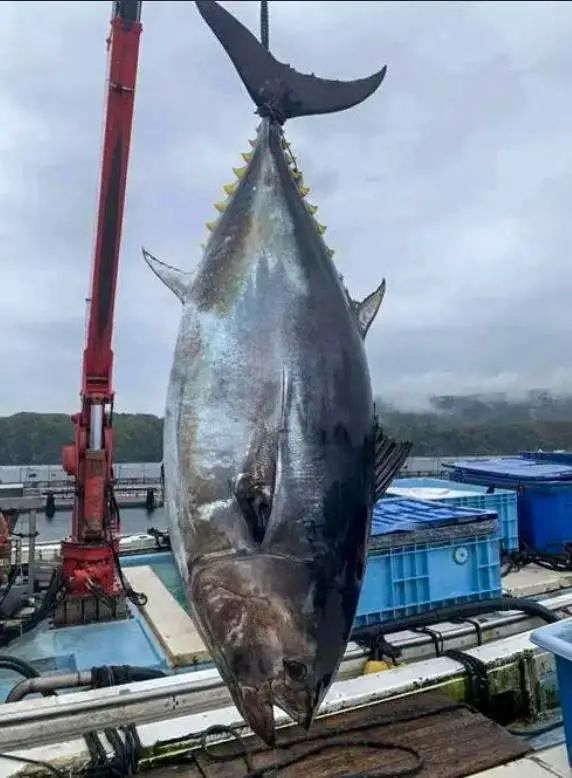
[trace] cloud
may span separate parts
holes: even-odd
[[[374,390],[389,398],[422,398],[434,392],[572,387],[567,359],[571,334],[569,249],[572,242],[572,106],[568,97],[571,66],[572,7],[567,3],[334,3],[293,1],[271,4],[271,46],[276,56],[301,70],[335,78],[361,77],[388,63],[388,77],[377,94],[359,108],[343,114],[292,121],[287,130],[343,274],[354,296],[364,296],[386,275],[389,289],[379,317],[369,332],[367,345]],[[107,3],[29,2],[0,3],[0,314],[1,414],[27,410],[72,412],[76,408],[96,204],[109,7]],[[190,270],[197,262],[208,218],[256,123],[251,102],[220,47],[190,2],[144,2],[142,38],[115,325],[115,385],[119,410],[161,412],[181,306],[143,265],[139,249],[141,243],[169,262]],[[228,2],[224,5],[254,30],[258,23],[258,3]]]

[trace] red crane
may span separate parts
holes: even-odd
[[[126,615],[125,588],[117,559],[119,520],[113,489],[113,393],[112,382],[113,354],[112,347],[113,319],[131,132],[141,24],[141,2],[136,0],[117,0],[113,5],[110,35],[107,42],[109,52],[106,108],[95,245],[93,257],[86,342],[83,358],[81,397],[81,411],[72,417],[75,431],[75,442],[61,451],[64,470],[76,479],[71,536],[62,543],[62,567],[65,596],[56,612],[55,623],[60,625],[119,618]]]

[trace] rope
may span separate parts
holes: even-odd
[[[247,771],[242,778],[262,778],[269,773],[276,774],[285,769],[302,763],[308,758],[334,748],[365,748],[383,751],[394,750],[409,755],[415,760],[413,764],[397,772],[375,771],[369,772],[347,773],[341,778],[401,778],[416,775],[423,769],[424,761],[420,753],[414,748],[400,744],[369,738],[353,739],[347,734],[356,734],[372,729],[425,719],[437,715],[460,710],[467,710],[474,713],[474,708],[464,703],[451,703],[415,713],[406,713],[399,715],[381,716],[356,725],[336,728],[309,738],[305,735],[277,745],[277,750],[288,749],[293,746],[304,744],[310,747],[302,753],[285,757],[282,761],[258,768],[253,766],[253,756],[266,751],[266,747],[247,748],[243,739],[236,729],[222,725],[216,725],[201,732],[190,733],[184,738],[187,742],[198,741],[197,745],[177,754],[158,756],[159,749],[181,743],[182,739],[178,737],[157,742],[150,757],[153,763],[165,765],[182,764],[193,764],[204,778],[208,778],[208,774],[199,761],[199,756],[204,756],[210,763],[227,762],[237,759],[242,759]],[[237,741],[239,748],[226,754],[217,754],[208,748],[207,739],[215,735],[229,736]]]
[[[66,774],[48,763],[38,760],[3,753],[0,754],[0,758],[14,762],[42,768],[58,778],[65,778]]]
[[[265,49],[269,50],[269,19],[268,0],[261,0],[260,7],[260,18],[261,42]]]

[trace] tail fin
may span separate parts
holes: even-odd
[[[258,109],[259,115],[271,117],[282,123],[291,117],[328,113],[345,110],[362,102],[378,88],[386,74],[386,67],[368,78],[346,82],[322,79],[312,75],[301,74],[288,65],[278,62],[255,37],[252,33],[214,0],[196,0],[196,4],[201,15],[227,52]]]
[[[383,495],[391,482],[409,455],[412,447],[412,443],[397,443],[385,436],[383,432],[376,423],[375,456],[374,483],[374,501],[379,500]]]

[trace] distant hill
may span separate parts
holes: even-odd
[[[410,440],[414,443],[413,454],[419,456],[454,456],[462,454],[509,454],[524,450],[537,450],[572,449],[572,397],[556,397],[545,391],[530,392],[524,399],[514,400],[502,394],[462,396],[439,396],[430,399],[428,410],[423,412],[405,412],[385,403],[381,399],[376,402],[378,412],[387,431],[398,438]]]
[[[556,397],[538,390],[521,400],[512,400],[503,395],[443,396],[431,398],[428,408],[425,412],[406,412],[378,400],[376,404],[386,433],[403,440],[411,440],[414,444],[413,454],[419,456],[454,456],[464,454],[508,454],[528,449],[572,449],[572,397]],[[20,413],[7,417],[0,417],[0,465],[41,464],[56,464],[60,462],[61,447],[72,441],[73,432],[70,418],[63,414]],[[117,462],[156,462],[162,460],[162,419],[153,415],[135,414],[115,414],[114,419],[116,449],[115,458]]]
[[[69,416],[62,414],[19,413],[8,417],[0,417],[0,465],[43,464],[59,464],[61,460],[61,447],[73,441],[73,427]],[[120,462],[159,462],[162,457],[162,419],[152,415],[138,414],[114,414],[115,446],[115,461]]]

